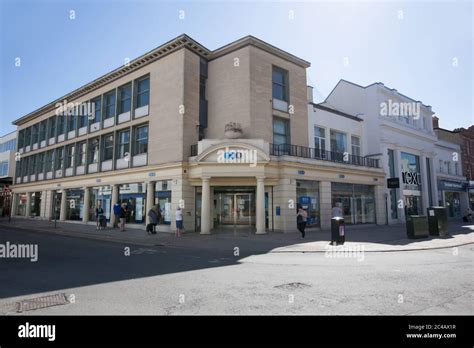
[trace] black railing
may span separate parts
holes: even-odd
[[[189,156],[197,156],[198,152],[198,144],[193,144],[195,145],[191,145],[191,155]]]
[[[270,144],[270,155],[279,156],[285,155],[305,158],[321,160],[367,167],[375,168],[379,168],[379,159],[370,158],[343,153],[317,149],[318,148],[312,148],[288,144]]]

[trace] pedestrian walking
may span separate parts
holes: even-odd
[[[125,231],[125,223],[127,215],[127,205],[128,204],[124,203],[121,205],[120,214],[120,229],[121,231]]]
[[[148,215],[150,223],[148,224],[146,229],[148,234],[156,234],[156,226],[159,222],[157,207],[158,206],[154,206],[148,211]]]
[[[114,218],[113,228],[118,228],[119,224],[120,218],[121,207],[119,202],[116,202],[113,207],[113,211],[115,219]]]
[[[300,232],[301,232],[302,236],[302,238],[305,238],[305,229],[307,221],[307,213],[300,204],[299,206],[298,204],[297,221],[297,227]]]
[[[176,236],[179,237],[181,236],[181,232],[183,228],[183,220],[182,211],[180,207],[178,207],[176,211]]]
[[[99,230],[104,229],[103,220],[104,216],[104,212],[102,207],[101,206],[101,201],[97,201],[97,205],[95,210],[96,224],[96,229]]]

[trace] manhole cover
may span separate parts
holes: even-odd
[[[297,282],[292,282],[294,283],[289,283],[275,286],[275,288],[284,289],[301,289],[306,288],[311,286],[311,285],[303,283]]]
[[[64,305],[69,303],[67,296],[63,292],[58,294],[51,295],[30,299],[22,300],[16,303],[16,310],[18,313],[50,307],[60,305]]]

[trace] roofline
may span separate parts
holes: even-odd
[[[391,92],[394,92],[401,96],[410,100],[414,102],[419,103],[426,108],[431,110],[431,105],[427,105],[420,101],[421,100],[416,100],[401,93],[397,90],[392,88],[387,87],[384,83],[380,82],[375,82],[370,84],[366,86],[363,86],[353,82],[344,79],[340,79],[336,85],[331,91],[328,95],[325,100],[326,101],[340,83],[343,82],[350,84],[363,89],[366,89],[374,85],[380,85],[387,90]]]
[[[450,130],[439,127],[434,127],[433,130],[438,130],[448,132],[454,134],[460,133],[460,131],[458,130]]]
[[[310,102],[309,104],[312,105],[317,108],[323,110],[336,114],[340,116],[348,118],[356,121],[361,122],[364,120],[356,116],[348,114],[339,110],[334,109],[323,105]]]
[[[305,68],[309,67],[310,63],[289,53],[250,35],[225,45],[213,51],[210,50],[184,33],[177,37],[138,57],[129,62],[127,66],[123,65],[113,70],[59,98],[13,121],[12,124],[18,126],[34,118],[50,111],[54,108],[57,103],[61,103],[66,99],[74,100],[84,95],[124,76],[169,54],[184,48],[188,48],[193,52],[208,60],[212,60],[245,46],[252,45],[286,60]]]
[[[12,134],[17,132],[17,130],[15,130],[13,131],[3,135],[0,135],[0,138],[3,138],[8,136]]]

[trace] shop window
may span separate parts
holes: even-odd
[[[30,203],[30,216],[40,216],[41,212],[41,197],[42,193],[40,192],[33,192],[32,194],[31,192]]]
[[[66,210],[66,219],[74,221],[82,221],[83,217],[84,199],[84,189],[68,189],[66,199],[67,199]]]
[[[339,183],[331,183],[332,201],[332,208],[337,206],[341,208],[343,212],[343,216],[346,224],[376,224],[375,205],[375,199],[374,186],[366,185]]]
[[[160,224],[170,225],[171,221],[172,212],[171,209],[171,195],[172,191],[171,190],[172,184],[171,180],[163,180],[161,181],[157,181],[155,185],[155,205],[158,205],[161,212],[161,219]]]
[[[107,221],[111,220],[110,219],[111,209],[111,186],[103,186],[99,187],[94,187],[91,189],[89,206],[90,212],[89,216],[91,221],[96,221],[96,208],[100,206],[103,210]]]
[[[307,225],[312,227],[316,226],[320,226],[320,199],[319,182],[315,181],[298,180],[296,184],[297,203],[302,206],[304,210],[308,213]]]
[[[119,186],[119,204],[125,203],[127,208],[126,223],[135,223],[140,224],[145,223],[146,215],[146,211],[147,207],[145,206],[146,198],[146,184],[140,183],[135,183],[131,184],[127,184]]]

